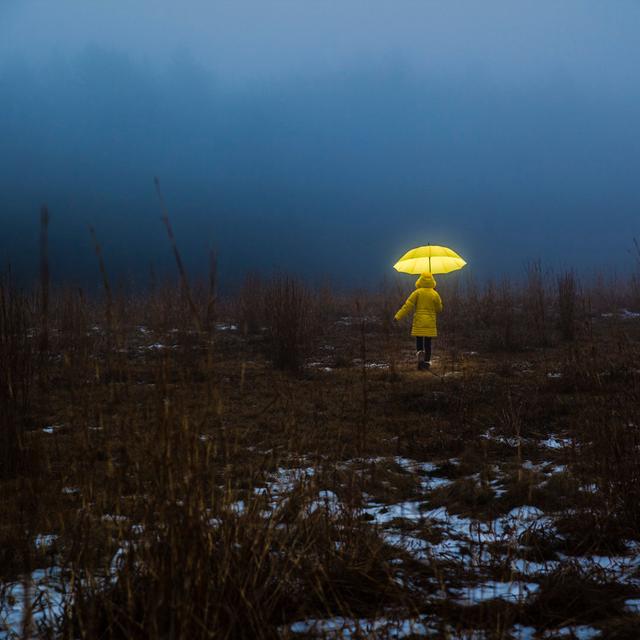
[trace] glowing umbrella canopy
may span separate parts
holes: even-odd
[[[434,245],[428,245],[412,249],[403,255],[400,259],[394,266],[397,271],[410,274],[420,274],[426,272],[434,274],[439,274],[448,273],[463,268],[466,264],[465,260],[454,251],[446,247]]]

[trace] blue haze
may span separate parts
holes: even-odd
[[[95,3],[4,0],[0,14],[0,259],[28,280],[37,267],[38,209],[46,201],[52,213],[51,248],[54,276],[91,286],[99,277],[86,226],[94,225],[105,250],[108,269],[116,276],[146,283],[151,264],[160,273],[172,273],[173,267],[152,179],[159,175],[180,245],[192,274],[205,272],[209,247],[218,249],[222,284],[232,287],[247,270],[286,269],[348,285],[376,284],[404,250],[426,242],[447,244],[461,252],[478,278],[520,275],[526,261],[540,259],[551,268],[626,272],[633,267],[633,236],[640,236],[640,88],[636,76],[640,55],[640,5],[634,2],[373,2],[165,2]]]

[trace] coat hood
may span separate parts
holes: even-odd
[[[431,273],[426,272],[421,274],[415,284],[416,288],[436,288],[436,282],[434,278]]]

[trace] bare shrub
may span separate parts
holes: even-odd
[[[611,522],[615,521],[629,536],[640,529],[640,512],[637,507],[640,502],[640,460],[634,452],[640,451],[640,433],[637,408],[638,404],[637,393],[630,391],[627,404],[622,403],[618,410],[620,415],[611,415],[602,399],[595,396],[590,399],[588,409],[579,429],[581,440],[587,443],[583,449],[578,469],[585,483],[596,483],[600,489],[603,502],[594,506],[601,512],[602,518]],[[616,372],[612,370],[609,375],[623,376],[630,381],[634,378],[628,371],[622,370]]]
[[[511,351],[518,350],[522,348],[521,332],[518,332],[515,304],[516,298],[511,282],[505,278],[500,285],[497,296],[497,309],[496,313],[497,333],[499,342],[504,349]]]
[[[493,281],[489,281],[480,296],[474,295],[467,300],[465,317],[474,323],[466,332],[467,336],[476,341],[476,345],[481,344],[492,350],[516,351],[522,348],[522,331],[518,323],[517,304],[517,293],[509,279],[505,279],[497,285]]]
[[[545,275],[540,261],[535,261],[527,265],[526,272],[527,278],[524,295],[524,310],[530,323],[531,339],[535,345],[545,347],[550,345],[548,330],[548,307],[547,293],[545,283]]]
[[[263,307],[261,303],[261,297],[263,294],[263,283],[259,274],[255,272],[249,272],[245,277],[236,301],[236,313],[240,327],[244,335],[258,334],[263,324]]]
[[[24,455],[23,437],[30,404],[35,373],[34,366],[34,341],[37,333],[32,325],[34,319],[29,298],[11,283],[9,275],[0,279],[0,478],[12,477],[19,469]]]
[[[314,612],[319,615],[334,608],[366,612],[398,600],[401,589],[393,583],[382,544],[370,528],[354,519],[337,521],[322,514],[309,518],[298,517],[278,528],[279,515],[268,523],[259,517],[257,505],[251,505],[247,513],[239,516],[221,509],[216,511],[220,526],[213,529],[202,516],[198,502],[190,499],[184,507],[159,504],[157,508],[163,526],[123,553],[113,585],[108,588],[78,583],[73,605],[67,616],[69,636],[122,638],[141,637],[204,638],[208,637],[259,638],[278,638],[277,627]],[[303,492],[297,492],[298,504],[303,505],[308,500]],[[145,629],[144,636],[137,633],[139,628]]]
[[[264,297],[264,312],[268,333],[268,346],[271,360],[276,368],[296,372],[300,372],[312,343],[313,330],[316,325],[314,321],[314,302],[308,286],[288,275],[274,275],[265,288]]]
[[[577,298],[577,291],[576,278],[573,271],[568,271],[558,276],[557,281],[558,309],[558,328],[562,339],[566,341],[574,341],[576,330]]]

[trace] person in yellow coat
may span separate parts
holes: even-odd
[[[395,320],[399,321],[411,311],[414,313],[413,318],[411,335],[416,337],[417,365],[419,370],[429,369],[431,365],[432,339],[437,336],[437,314],[443,310],[443,304],[439,294],[435,291],[436,283],[431,273],[422,273],[415,284],[416,289],[407,299],[395,316]]]

